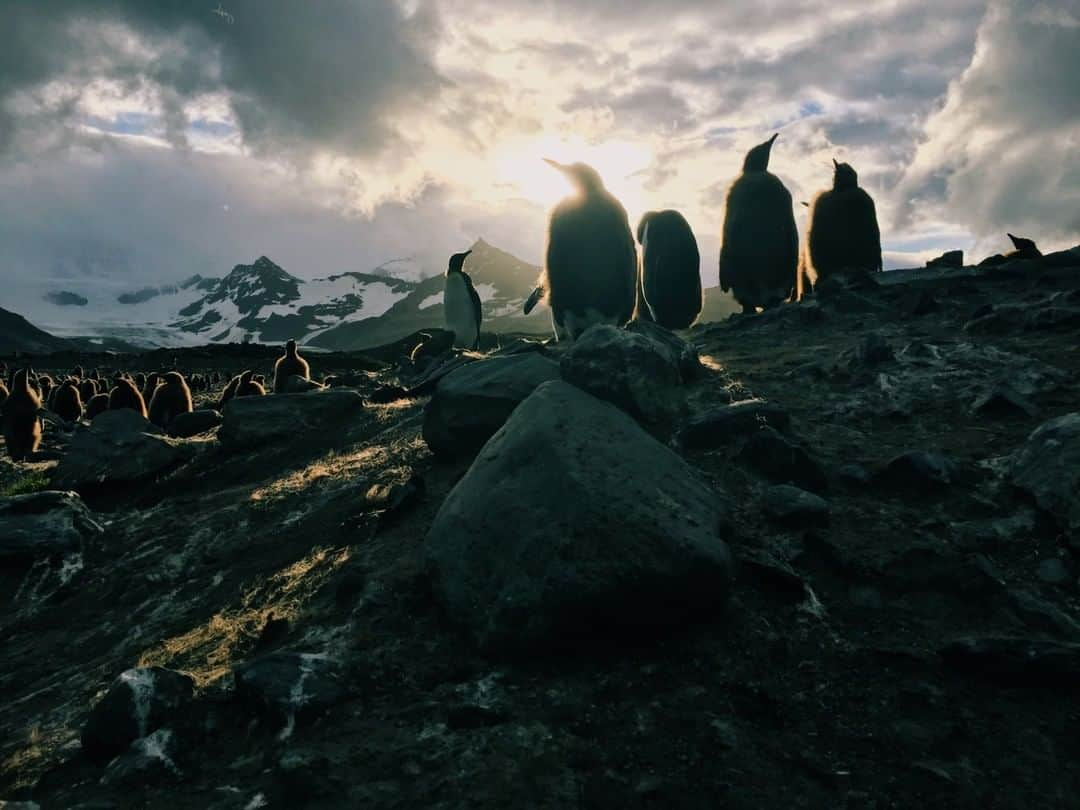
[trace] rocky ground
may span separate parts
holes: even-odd
[[[1080,649],[1080,260],[1054,262],[894,273],[825,288],[803,303],[694,328],[687,345],[654,329],[594,330],[571,349],[507,339],[483,355],[402,361],[353,357],[344,388],[230,402],[219,429],[179,440],[112,414],[69,434],[50,426],[46,449],[60,460],[0,467],[0,498],[0,650],[0,798],[47,807],[425,807],[738,808],[1077,807]],[[34,494],[51,486],[80,496]]]

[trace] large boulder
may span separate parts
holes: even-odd
[[[727,511],[725,499],[703,482],[680,457],[647,434],[623,412],[560,380],[541,384],[483,448],[471,468],[445,500],[425,540],[425,553],[437,594],[453,619],[463,625],[483,650],[517,653],[553,646],[585,636],[654,630],[684,622],[721,605],[728,595],[731,576],[731,554],[720,535]]]
[[[248,449],[272,440],[284,438],[300,438],[333,430],[360,415],[364,406],[363,398],[357,392],[339,389],[313,393],[241,397],[230,400],[223,410],[223,421],[218,433],[219,441],[229,450]]]
[[[326,654],[283,652],[274,653],[243,663],[234,670],[237,695],[275,724],[291,729],[295,722],[315,716],[345,699],[347,695],[344,673],[340,662]]]
[[[503,425],[514,409],[542,383],[560,378],[559,365],[535,351],[524,354],[500,357],[472,363],[458,368],[440,380],[425,410],[422,436],[435,454],[450,456],[474,453]]]
[[[75,492],[44,491],[0,499],[0,563],[17,562],[31,562],[36,559],[80,550],[84,543],[103,534],[103,528],[94,521],[89,510]]]
[[[669,347],[641,331],[630,331],[609,325],[595,325],[586,330],[560,360],[563,379],[597,397],[613,403],[647,427],[667,429],[678,417],[683,398],[679,389],[682,381],[680,362],[673,354]]]
[[[81,737],[83,751],[92,760],[107,760],[124,751],[135,741],[181,717],[193,696],[194,680],[187,674],[160,667],[127,669],[115,680],[102,700],[94,706],[82,730]]]
[[[51,484],[57,488],[82,489],[95,486],[143,481],[163,472],[189,456],[186,448],[164,436],[161,430],[132,409],[120,409],[106,412],[97,417],[89,427],[78,431],[53,474]]]
[[[1026,443],[1014,454],[1010,472],[1013,484],[1031,495],[1039,507],[1053,515],[1072,538],[1080,538],[1080,412],[1073,412],[1046,422],[1031,433]]]

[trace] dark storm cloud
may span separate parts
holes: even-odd
[[[0,27],[0,146],[11,145],[20,126],[56,127],[70,124],[71,104],[60,106],[45,92],[51,83],[74,99],[89,80],[110,79],[135,89],[141,82],[158,91],[167,133],[174,142],[183,142],[183,103],[201,94],[224,92],[249,144],[263,150],[320,147],[351,154],[379,147],[389,135],[388,116],[436,94],[442,82],[430,59],[431,45],[438,32],[438,20],[428,11],[406,17],[392,0],[322,0],[318,4],[278,0],[230,0],[224,4],[233,21],[213,13],[214,4],[179,0],[53,0],[9,4]],[[35,115],[27,115],[26,104],[37,101]]]

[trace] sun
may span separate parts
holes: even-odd
[[[564,163],[584,162],[596,169],[603,179],[606,187],[621,201],[628,211],[642,211],[645,204],[646,195],[643,186],[643,171],[649,167],[653,158],[652,151],[643,144],[626,141],[615,141],[593,144],[576,137],[561,137],[549,135],[508,144],[497,150],[494,159],[497,184],[512,195],[551,207],[573,190],[563,174],[546,164],[543,159],[548,158]]]

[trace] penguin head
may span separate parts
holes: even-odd
[[[285,348],[287,355],[295,355],[297,351],[297,345],[295,340],[291,339],[286,342]]]
[[[457,253],[452,255],[449,260],[447,274],[457,272],[461,272],[466,258],[473,251],[469,250],[462,253]]]
[[[544,158],[545,162],[565,174],[581,192],[586,194],[604,189],[604,184],[598,172],[590,166],[584,163],[578,162],[571,164],[563,164],[550,159]]]
[[[647,227],[650,221],[657,213],[656,211],[649,211],[642,216],[637,227],[636,234],[636,238],[639,244],[644,245]]]
[[[768,167],[771,149],[779,133],[776,133],[769,139],[763,143],[756,146],[749,151],[745,157],[743,169],[744,172],[755,171],[767,171]]]
[[[1021,251],[1038,252],[1036,244],[1033,240],[1016,236],[1010,233],[1006,234],[1012,242],[1016,250]]]
[[[850,164],[844,163],[838,163],[834,157],[833,161],[834,167],[834,184],[833,186],[835,190],[854,188],[858,185],[857,173]]]

